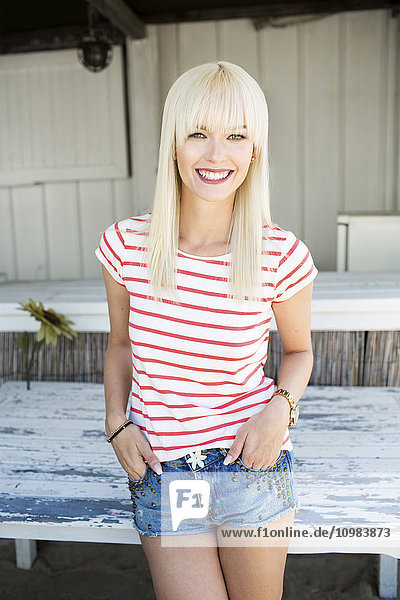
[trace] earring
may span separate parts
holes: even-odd
[[[253,155],[251,158],[251,162],[254,162],[255,161],[255,157]]]

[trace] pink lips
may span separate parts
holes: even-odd
[[[208,184],[220,184],[226,182],[230,177],[234,171],[230,170],[229,174],[226,178],[218,180],[210,180],[205,178],[201,176],[198,169],[195,169],[200,179],[204,182]],[[213,173],[218,173],[225,172],[229,169],[212,169],[214,170],[208,169],[203,169],[209,171]]]

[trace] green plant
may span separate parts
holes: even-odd
[[[69,326],[75,323],[69,320],[63,315],[51,309],[45,309],[42,302],[36,303],[31,297],[28,303],[20,303],[19,310],[24,310],[30,313],[37,321],[41,322],[41,326],[30,349],[30,338],[28,332],[22,332],[15,338],[15,345],[26,354],[26,369],[27,389],[30,390],[30,381],[31,371],[35,354],[39,351],[43,344],[52,344],[56,346],[59,335],[63,335],[70,340],[78,334]]]

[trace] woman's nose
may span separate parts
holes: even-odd
[[[206,154],[205,158],[211,161],[217,162],[225,159],[226,155],[224,143],[220,140],[216,138],[211,138],[207,145]]]

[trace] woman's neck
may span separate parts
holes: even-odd
[[[181,202],[180,212],[179,233],[179,248],[187,252],[186,248],[198,249],[198,254],[200,254],[199,250],[220,250],[230,244],[230,232],[232,213],[232,203],[208,204],[203,201],[200,203],[190,203]]]

